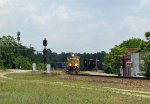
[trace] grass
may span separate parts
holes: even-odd
[[[39,73],[25,73],[23,74],[11,74],[7,76],[14,78],[10,80],[0,78],[0,104],[133,104],[149,104],[150,100],[150,98],[136,96],[139,95],[150,96],[150,94],[138,92],[127,92],[131,94],[130,95],[121,93],[117,93],[117,90],[111,91],[114,89],[110,89],[106,87],[121,88],[131,90],[132,88],[125,86],[116,86],[109,84],[104,84],[88,82],[76,81],[59,79],[55,77],[58,74],[46,75]],[[136,90],[138,90],[137,87]],[[147,91],[147,89],[144,90]]]

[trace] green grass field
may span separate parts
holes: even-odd
[[[14,79],[6,79],[0,78],[0,104],[149,104],[150,102],[150,94],[149,89],[133,88],[129,86],[117,86],[110,84],[104,84],[92,82],[85,82],[79,81],[67,80],[56,78],[57,75],[54,74],[50,75],[45,75],[41,73],[24,73],[20,74],[12,74],[6,75],[9,77]]]

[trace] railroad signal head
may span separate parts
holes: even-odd
[[[43,55],[46,55],[47,54],[47,50],[45,49],[43,49]]]
[[[45,37],[43,41],[43,46],[47,47],[45,46],[47,46],[47,41]]]
[[[17,41],[20,41],[20,32],[17,32]]]

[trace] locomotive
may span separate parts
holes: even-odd
[[[79,58],[80,60],[79,56],[74,55],[76,54],[71,54],[71,55],[67,57],[66,67],[66,71],[69,73],[78,73],[79,71],[80,66],[80,62]]]

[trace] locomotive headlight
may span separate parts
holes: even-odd
[[[76,67],[78,64],[75,64]]]

